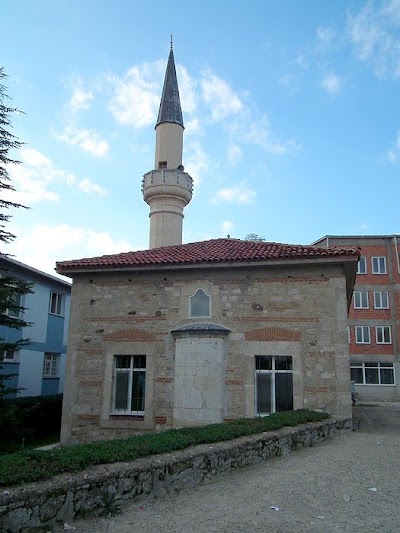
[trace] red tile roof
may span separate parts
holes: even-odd
[[[336,258],[340,256],[360,256],[359,247],[338,247],[322,248],[314,246],[308,246],[250,241],[235,239],[223,238],[186,244],[157,248],[141,251],[131,252],[58,262],[56,268],[59,273],[95,269],[106,269],[130,267],[138,267],[154,265],[183,265],[207,263],[290,260],[321,258]]]

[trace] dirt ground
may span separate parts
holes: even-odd
[[[294,452],[287,456],[225,475],[211,482],[190,488],[178,494],[172,494],[160,499],[147,498],[133,503],[116,516],[78,521],[65,526],[75,528],[76,533],[95,533],[116,532],[121,533],[150,532],[197,533],[292,532],[296,533],[333,532],[371,532],[398,533],[400,529],[400,403],[354,406],[353,416],[355,431],[315,447]]]

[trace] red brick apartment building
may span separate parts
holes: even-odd
[[[356,390],[360,400],[385,401],[400,401],[400,235],[377,235],[373,236],[325,236],[312,244],[320,246],[360,246],[361,256],[358,266],[355,285],[348,318],[348,333],[351,374],[351,379],[356,383]]]

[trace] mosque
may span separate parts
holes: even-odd
[[[335,415],[351,417],[349,358],[346,325],[359,255],[359,248],[321,247],[249,241],[227,238],[182,244],[183,210],[192,198],[193,180],[182,164],[184,128],[173,51],[171,46],[157,121],[154,169],[144,175],[142,185],[143,197],[150,209],[150,237],[148,250],[57,262],[57,272],[73,279],[61,441],[65,445],[126,436],[169,428],[216,423],[239,417],[263,416],[278,411],[305,408],[323,410]]]

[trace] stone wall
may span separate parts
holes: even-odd
[[[208,268],[172,271],[165,268],[154,271],[94,273],[75,276],[72,291],[71,321],[68,351],[61,440],[63,445],[117,438],[143,432],[234,418],[255,416],[255,355],[293,357],[293,409],[307,408],[323,410],[335,416],[351,417],[349,358],[346,332],[347,316],[345,277],[341,265],[305,264],[296,266],[240,267],[222,269]],[[146,355],[146,385],[144,414],[138,416],[113,412],[113,362],[115,355]],[[192,335],[185,344],[186,359],[202,357],[209,359],[207,364],[192,373],[197,382],[181,388],[180,346],[182,339],[175,339],[170,332],[194,323],[213,323],[230,330],[224,339]],[[189,299],[200,287],[211,297],[211,315],[204,318],[190,318]],[[189,403],[184,404],[182,399],[190,393]],[[218,349],[208,349],[212,344],[218,344]]]
[[[351,420],[343,418],[307,424],[294,428],[284,428],[277,432],[270,432],[216,444],[198,446],[174,453],[153,456],[147,459],[137,460],[130,463],[120,463],[94,467],[77,474],[63,474],[49,481],[30,484],[2,491],[0,495],[0,532],[5,533],[48,533],[56,525],[86,516],[91,516],[115,512],[122,506],[136,499],[151,495],[157,496],[167,492],[181,490],[186,486],[208,481],[222,473],[259,463],[270,458],[282,456],[301,448],[314,445],[337,436],[351,429]]]

